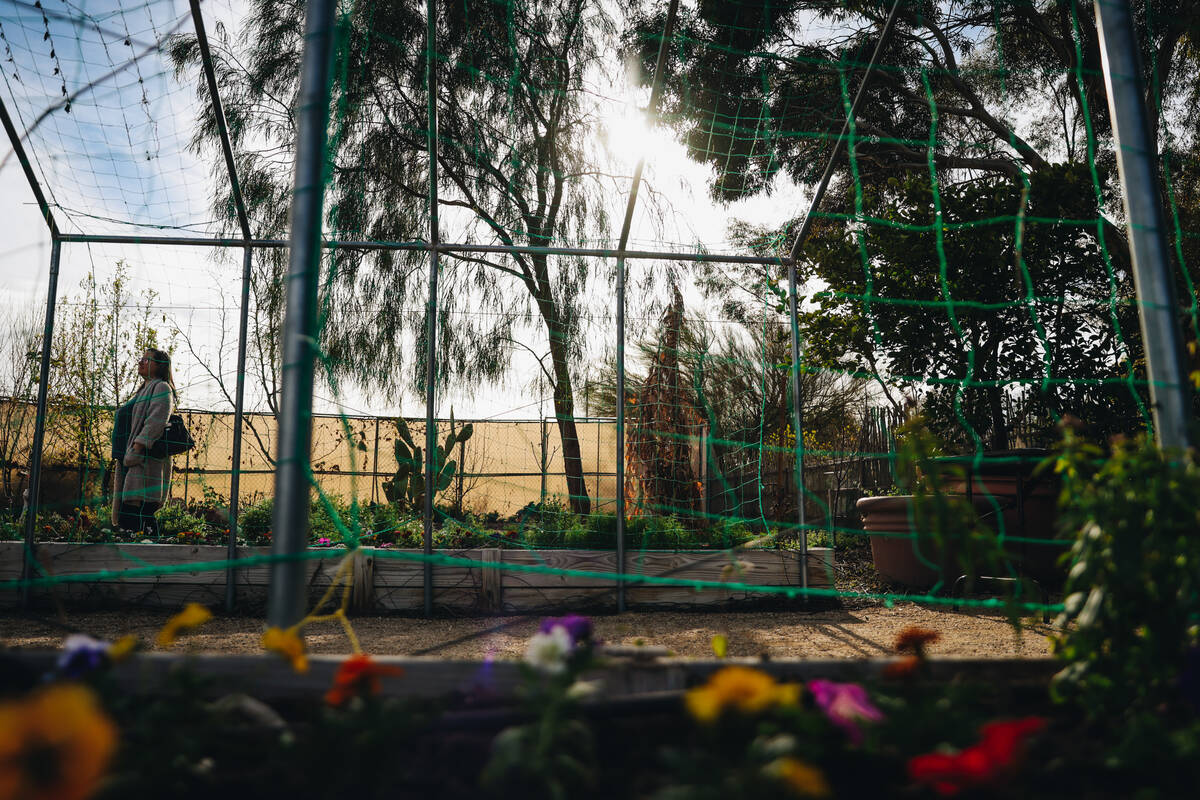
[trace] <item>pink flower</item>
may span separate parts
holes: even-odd
[[[856,745],[861,744],[863,736],[859,722],[877,722],[883,719],[883,713],[871,703],[865,690],[857,684],[839,683],[823,680],[812,680],[806,686],[812,694],[816,703],[826,715],[830,722],[844,731],[851,742]]]

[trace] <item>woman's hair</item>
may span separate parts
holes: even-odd
[[[168,352],[152,348],[147,348],[145,352],[150,358],[149,363],[151,367],[148,377],[160,379],[167,383],[171,388],[173,393],[176,391],[171,368],[171,358]]]

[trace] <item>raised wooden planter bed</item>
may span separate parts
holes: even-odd
[[[218,564],[226,558],[225,547],[157,544],[86,544],[50,543],[38,545],[36,558],[46,573],[57,577],[80,576],[71,580],[32,587],[33,602],[56,601],[99,604],[119,603],[175,608],[188,601],[218,606],[224,600],[227,570],[220,567],[152,574],[153,567]],[[548,567],[556,570],[616,573],[616,554],[610,551],[566,550],[516,550],[491,548],[456,551],[442,550],[436,554],[478,563],[463,566],[434,564],[434,606],[446,610],[497,613],[616,605],[613,579],[541,572],[529,568]],[[741,586],[801,587],[801,554],[789,550],[628,552],[625,571],[635,575],[728,584],[698,590],[692,586],[628,583],[626,600],[633,605],[711,605],[746,599],[758,594]],[[413,611],[423,609],[423,562],[403,557],[421,551],[367,548],[355,555],[354,610],[359,611]],[[252,609],[265,604],[270,566],[262,563],[236,570],[238,605]],[[328,557],[306,561],[310,592],[315,598],[328,587],[346,551],[323,548]],[[833,552],[827,548],[809,548],[808,586],[832,589]],[[23,544],[0,541],[0,582],[20,579]],[[15,606],[20,594],[14,589],[0,591],[0,605]],[[239,558],[269,556],[270,548],[240,548]]]

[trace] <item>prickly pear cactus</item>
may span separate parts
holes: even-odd
[[[405,419],[397,418],[395,422],[398,436],[393,445],[398,469],[391,479],[383,482],[384,494],[388,501],[402,510],[421,511],[424,504],[426,461],[424,451],[416,445]],[[452,412],[449,433],[443,443],[435,447],[432,468],[435,495],[450,486],[457,469],[457,463],[448,457],[456,445],[466,442],[473,434],[473,427],[469,423],[456,430]]]

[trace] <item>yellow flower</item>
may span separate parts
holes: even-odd
[[[308,662],[304,643],[293,627],[286,630],[275,627],[270,627],[264,632],[261,638],[261,643],[265,650],[282,654],[291,664],[293,669],[298,673],[308,672]]]
[[[800,687],[795,684],[779,684],[769,675],[759,670],[740,666],[727,666],[713,674],[706,685],[688,691],[685,696],[685,703],[692,716],[700,722],[713,722],[726,708],[734,708],[744,713],[756,713],[774,707],[795,705],[799,701]]]
[[[723,659],[726,657],[728,649],[728,641],[726,636],[722,634],[715,634],[711,640],[712,651],[717,658]]]
[[[767,766],[767,772],[780,780],[801,797],[822,798],[830,797],[832,793],[829,784],[821,770],[800,760],[790,757],[781,757]]]
[[[40,690],[26,699],[0,704],[0,798],[28,798],[32,800],[82,800],[92,793],[107,767],[116,746],[117,734],[115,726],[99,707],[93,692],[80,684],[59,684]]]
[[[137,636],[132,634],[125,636],[113,643],[107,652],[109,659],[115,663],[121,661],[133,652],[139,646],[139,640]]]
[[[188,603],[183,610],[172,617],[159,632],[156,640],[159,647],[166,648],[171,647],[181,631],[199,626],[212,618],[212,613],[205,607],[196,603]]]

